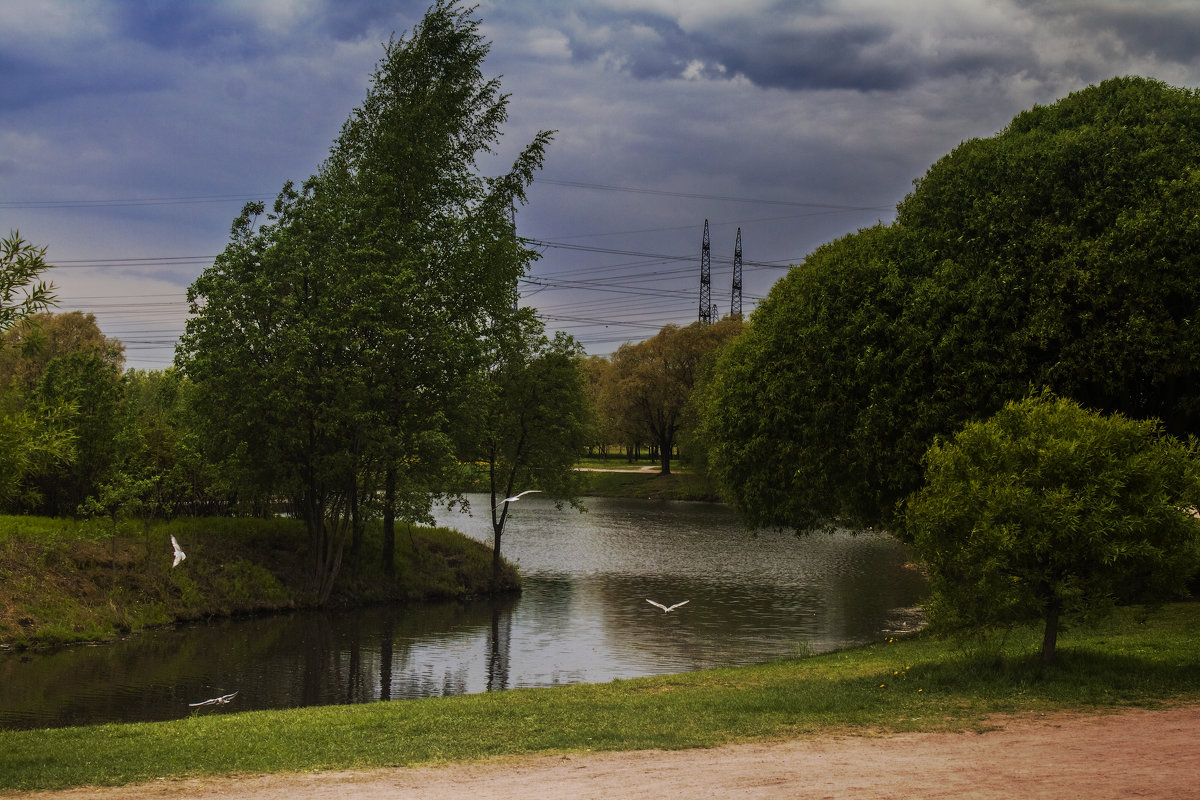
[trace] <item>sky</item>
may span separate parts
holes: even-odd
[[[1118,75],[1142,75],[1191,89],[1200,86],[1200,4],[1190,0],[800,0],[481,0],[475,12],[492,47],[483,70],[509,94],[509,118],[495,154],[480,161],[484,174],[500,174],[540,129],[557,132],[516,226],[542,255],[520,286],[521,303],[537,308],[549,329],[572,333],[591,354],[608,355],[622,343],[644,340],[668,323],[687,325],[699,317],[701,240],[706,219],[711,242],[711,300],[718,318],[731,312],[734,242],[741,231],[743,267],[742,311],[749,314],[776,281],[817,246],[894,216],[895,206],[934,162],[966,139],[995,135],[1019,112]],[[288,179],[300,182],[317,171],[346,117],[361,103],[385,41],[413,29],[429,5],[423,0],[0,0],[0,236],[14,231],[45,250],[60,309],[92,312],[104,333],[124,341],[129,368],[169,367],[187,316],[186,289],[227,243],[231,223],[248,200],[270,201]]]

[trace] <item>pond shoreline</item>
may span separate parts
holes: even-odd
[[[0,525],[0,647],[11,651],[115,640],[132,633],[193,622],[322,607],[311,590],[306,533],[298,520],[227,518],[182,519],[154,524],[146,531],[140,522],[123,523],[116,528],[84,521],[30,517],[2,517]],[[381,536],[378,523],[367,527],[360,563],[345,559],[327,608],[334,609],[451,598],[468,598],[519,591],[520,579],[513,565],[504,562],[500,586],[492,586],[491,549],[455,530],[413,527],[397,535],[394,576],[384,575],[380,564]],[[176,566],[172,566],[170,536],[181,542],[189,555]]]

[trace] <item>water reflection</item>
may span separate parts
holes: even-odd
[[[820,535],[802,540],[787,534],[745,535],[727,510],[717,505],[592,500],[587,514],[557,509],[548,501],[527,496],[510,520],[504,550],[521,568],[526,587],[520,597],[239,619],[151,632],[106,645],[42,653],[0,655],[0,727],[66,726],[99,722],[172,719],[195,713],[187,704],[238,690],[231,706],[201,709],[199,713],[400,699],[607,680],[769,660],[805,650],[821,651],[876,638],[892,609],[913,604],[924,591],[922,580],[905,565],[905,548],[883,536]],[[443,511],[442,520],[486,541],[487,521]],[[647,596],[668,604],[690,598],[690,604],[668,615],[644,602]]]

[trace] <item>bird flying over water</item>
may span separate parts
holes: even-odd
[[[186,555],[173,535],[170,538],[174,553],[174,560],[171,568],[177,567],[186,557]]]
[[[238,693],[236,690],[235,692],[195,703],[190,703],[188,707],[195,707],[213,705],[223,705],[229,703]]]
[[[685,600],[668,607],[662,604],[647,598],[645,601],[661,609],[666,613],[669,613],[691,601],[689,600]]]
[[[539,493],[543,490],[525,490],[511,497],[505,498],[497,504],[497,508],[501,504],[515,502],[525,495],[531,493]]]

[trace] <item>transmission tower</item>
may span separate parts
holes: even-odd
[[[742,245],[740,226],[737,231],[733,267],[731,310],[731,315],[740,317],[742,313]]]
[[[704,324],[711,324],[713,315],[711,301],[711,268],[709,225],[706,218],[704,225],[702,244],[700,286],[699,313],[699,323]]]

